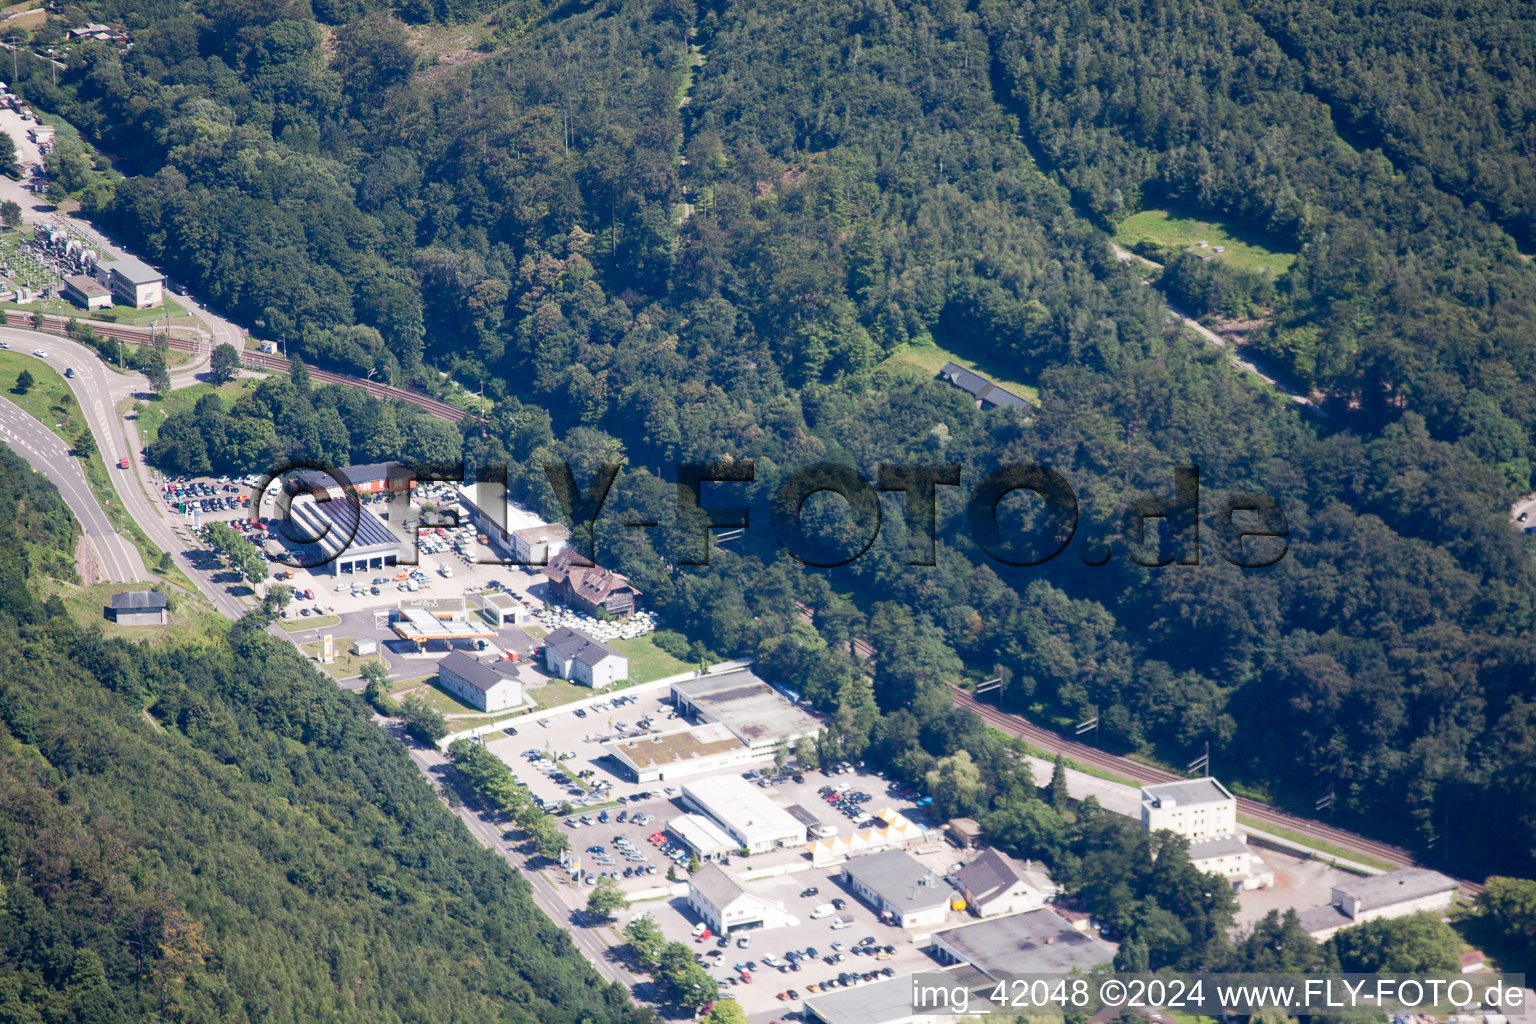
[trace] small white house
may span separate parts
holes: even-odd
[[[549,671],[568,680],[599,689],[628,678],[628,659],[606,644],[566,627],[560,627],[545,637],[545,662]]]
[[[480,661],[463,651],[453,651],[438,663],[438,684],[466,703],[486,712],[493,712],[521,706],[524,702],[521,683],[516,677]]]
[[[735,878],[717,864],[707,860],[688,880],[688,904],[710,929],[720,936],[752,929],[776,929],[800,922],[775,902],[747,891]]]
[[[983,918],[1022,913],[1040,908],[1059,890],[1043,867],[1028,861],[1020,862],[989,848],[969,863],[962,866],[951,877],[966,901],[968,909]]]

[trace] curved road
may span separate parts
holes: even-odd
[[[94,350],[71,339],[44,335],[16,328],[0,327],[0,338],[10,341],[13,351],[26,353],[40,347],[46,354],[41,360],[59,373],[72,366],[77,374],[69,382],[109,470],[110,478],[124,507],[158,549],[170,552],[178,565],[191,579],[199,579],[201,571],[188,556],[196,548],[174,531],[174,520],[156,497],[135,425],[117,410],[128,399],[147,392],[147,382],[142,373],[119,373],[108,367]],[[206,581],[202,590],[221,613],[236,619],[250,607],[211,581]],[[181,387],[196,383],[198,373],[205,368],[212,349],[200,345],[191,362],[172,373],[172,386]],[[102,512],[87,490],[88,501],[70,505],[83,520]],[[121,458],[129,459],[130,470],[119,470],[116,465]]]
[[[84,532],[96,554],[96,562],[104,577],[114,583],[140,582],[150,578],[137,547],[117,531],[92,492],[79,460],[71,456],[67,446],[52,430],[11,402],[0,402],[0,437],[9,448],[52,481],[82,525]]]

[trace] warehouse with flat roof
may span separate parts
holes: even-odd
[[[933,937],[935,950],[942,961],[967,963],[995,978],[1013,974],[1064,974],[1074,970],[1087,971],[1093,967],[1113,960],[1114,952],[1108,945],[1079,931],[1050,907],[1024,913],[1001,917],[938,932]]]
[[[628,780],[641,783],[688,778],[762,762],[766,759],[742,743],[730,730],[720,723],[706,724],[658,734],[604,741],[603,747],[619,768],[620,774]]]
[[[726,726],[744,743],[755,750],[771,752],[781,744],[787,746],[802,738],[819,736],[822,726],[814,717],[795,705],[750,671],[742,670],[683,681],[672,685],[672,701],[679,714],[698,722],[718,722]]]
[[[806,827],[773,802],[764,790],[735,775],[703,778],[684,783],[681,794],[685,803],[712,819],[750,853],[759,853],[804,841]]]

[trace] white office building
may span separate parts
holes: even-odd
[[[1143,787],[1141,791],[1141,823],[1149,831],[1167,830],[1177,833],[1194,843],[1237,834],[1236,798],[1211,776],[1198,779],[1165,783]]]

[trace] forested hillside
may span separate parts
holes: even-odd
[[[622,988],[600,984],[564,932],[534,907],[525,882],[471,839],[361,703],[304,663],[292,648],[247,619],[217,642],[141,645],[112,640],[70,622],[57,598],[40,604],[26,553],[36,546],[64,553],[74,525],[56,492],[7,451],[0,452],[0,503],[27,496],[0,519],[0,637],[24,671],[8,673],[0,688],[0,986],[0,1019],[26,1024],[62,1022],[399,1022],[494,1021],[515,1024],[643,1021]]]
[[[57,87],[23,67],[23,89],[134,163],[136,177],[83,190],[88,209],[258,327],[314,361],[400,379],[484,381],[495,410],[458,439],[471,464],[511,461],[516,492],[554,510],[540,462],[627,461],[599,526],[600,557],[629,573],[671,625],[722,655],[751,655],[835,716],[835,743],[934,787],[946,811],[1021,815],[1013,760],[949,705],[945,681],[1002,677],[1001,702],[1061,728],[1099,709],[1104,743],[1185,763],[1209,742],[1217,773],[1304,811],[1331,788],[1340,822],[1418,847],[1446,827],[1482,834],[1451,852],[1463,869],[1527,863],[1536,852],[1536,707],[1529,548],[1504,511],[1531,484],[1536,277],[1496,217],[1470,201],[1503,188],[1502,171],[1468,168],[1437,126],[1488,118],[1452,89],[1381,124],[1403,137],[1380,152],[1355,115],[1339,123],[1297,47],[1343,52],[1340,37],[1231,3],[779,3],[602,0],[533,14],[447,15],[486,45],[458,65],[428,65],[417,26],[316,7],[181,2],[134,25],[132,52],[96,48]],[[1040,460],[1066,474],[1083,503],[1078,539],[1051,564],[1016,570],[986,557],[967,536],[959,498],[942,489],[936,566],[919,566],[892,505],[879,544],[846,569],[814,571],[781,555],[762,515],[742,543],[696,567],[700,534],[674,528],[674,460],[755,458],[759,498],[805,463],[956,462],[968,486],[997,463]],[[1123,216],[1173,202],[1288,243],[1298,258],[1258,299],[1274,307],[1252,341],[1323,397],[1333,419],[1308,419],[1166,320],[1157,292],[1114,258],[1104,233]],[[200,408],[154,456],[167,467],[259,468],[271,456],[381,457],[369,424],[395,421],[402,455],[453,440],[367,400],[301,382],[273,381],[233,409]],[[1270,570],[1237,570],[1206,551],[1200,568],[1130,565],[1119,516],[1132,494],[1170,489],[1173,463],[1198,463],[1208,511],[1230,490],[1274,495],[1291,523],[1290,556]],[[905,361],[934,342],[1039,387],[1042,412],[984,411]],[[836,544],[852,532],[836,501],[810,505],[814,532]],[[1477,22],[1442,23],[1448,52],[1477,45]],[[1518,133],[1489,125],[1506,154],[1524,153]],[[848,653],[855,635],[879,652],[872,666]],[[1051,825],[1017,844],[1060,845]]]

